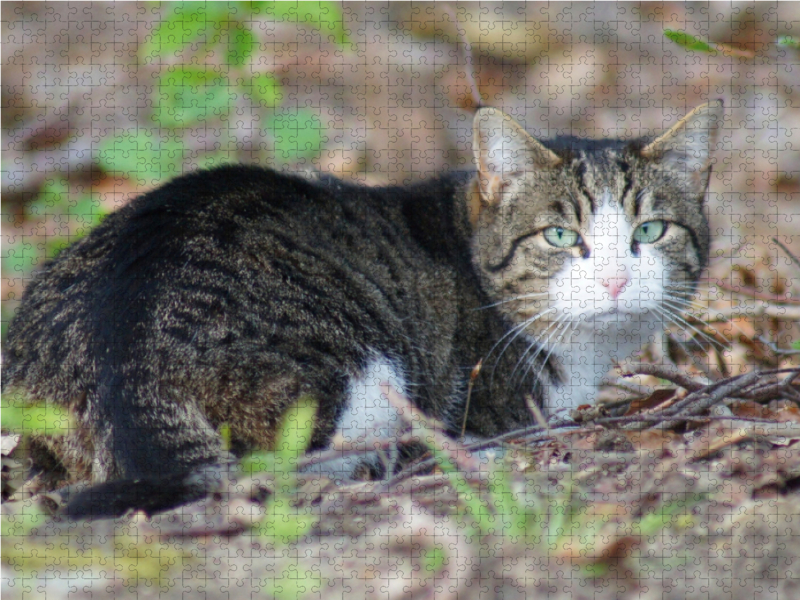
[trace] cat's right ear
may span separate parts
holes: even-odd
[[[724,118],[723,104],[722,100],[713,100],[694,109],[670,129],[642,149],[641,155],[656,162],[678,174],[686,180],[689,189],[696,194],[704,193],[708,184],[709,171],[711,164],[711,153],[714,148],[717,134]]]
[[[479,202],[470,202],[470,216],[473,223],[477,221],[477,216],[482,208],[499,204],[504,190],[512,183],[522,177],[528,172],[552,168],[561,163],[561,158],[532,137],[513,119],[503,112],[493,108],[483,108],[478,110],[475,116],[473,128],[473,150],[478,173],[478,184]]]

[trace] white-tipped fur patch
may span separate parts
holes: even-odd
[[[347,391],[347,403],[337,425],[335,437],[349,442],[366,441],[377,439],[390,440],[396,438],[402,426],[402,420],[396,409],[389,402],[382,384],[387,383],[401,394],[405,393],[406,385],[400,368],[392,361],[384,356],[380,355],[371,359],[366,368],[358,375],[351,377]],[[327,475],[334,479],[340,480],[352,478],[355,469],[364,463],[375,464],[379,459],[378,452],[369,452],[361,455],[355,454],[314,466],[311,470]]]
[[[351,378],[348,388],[347,406],[338,424],[337,434],[350,441],[375,437],[383,439],[390,437],[400,425],[400,418],[396,410],[389,403],[382,384],[387,383],[402,395],[405,391],[405,383],[399,369],[386,357],[381,356],[371,360],[361,375]]]

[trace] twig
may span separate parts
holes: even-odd
[[[790,258],[795,265],[800,268],[800,259],[793,254],[789,248],[776,238],[773,236],[772,241],[780,247]]]
[[[767,383],[761,386],[757,386],[748,392],[739,395],[745,399],[757,402],[762,402],[780,397],[781,394],[785,394],[797,399],[799,395],[793,384],[794,379],[800,374],[800,368],[796,368],[790,372],[790,374],[781,381],[777,383]]]
[[[605,383],[610,387],[617,388],[632,395],[622,399],[607,402],[603,402],[604,406],[608,408],[613,408],[635,400],[647,398],[654,392],[655,388],[648,386],[618,380]]]
[[[768,375],[789,374],[796,374],[795,376],[800,375],[800,366],[795,366],[793,367],[787,367],[771,369],[767,369],[759,372],[764,376]]]
[[[674,421],[673,416],[678,420],[683,417],[696,415],[721,401],[727,396],[734,392],[749,387],[762,375],[756,371],[710,384],[694,391],[682,400],[658,413],[650,413],[643,415],[632,415],[628,417],[621,417],[616,423],[627,423],[624,429],[631,430],[647,429],[651,424],[656,423],[656,428],[665,428],[666,423]]]
[[[705,375],[706,379],[710,382],[717,381],[725,377],[721,377],[712,373],[710,366],[704,363],[701,357],[696,356],[695,352],[690,351],[685,347],[681,347],[684,353],[698,370]],[[724,363],[722,359],[721,349],[716,345],[712,345],[717,364]],[[671,333],[667,336],[674,342],[680,346],[679,342]],[[707,354],[703,356],[707,358]]]
[[[345,440],[340,443],[336,447],[309,453],[299,459],[297,464],[299,469],[304,469],[313,465],[339,459],[346,456],[357,455],[362,455],[367,452],[391,450],[398,443],[407,443],[411,440],[404,436],[399,440],[391,438],[382,438],[370,436],[366,438],[361,438],[355,441],[349,441]]]
[[[445,10],[448,14],[456,27],[460,39],[464,47],[465,65],[466,76],[470,87],[473,102],[476,109],[480,108],[483,104],[482,99],[477,83],[474,72],[473,56],[471,43],[467,37],[466,32],[460,22],[454,4],[447,1],[444,5]]]
[[[467,394],[465,403],[464,414],[460,438],[463,442],[465,436],[469,411],[471,396],[475,381],[480,373],[483,361],[480,359],[477,364],[473,367],[468,384]]]
[[[720,282],[715,282],[715,285],[722,290],[754,298],[763,301],[778,304],[800,305],[800,298],[797,298],[764,293],[749,287],[736,287]]]
[[[571,434],[577,432],[595,431],[597,428],[580,427],[570,420],[566,425],[563,420],[551,424],[549,429],[545,430],[539,425],[535,425],[510,432],[485,440],[464,446],[463,449],[470,452],[474,452],[499,447],[505,442],[517,439],[522,440],[527,444],[552,439],[559,435]],[[428,470],[434,467],[437,463],[436,459],[431,458],[421,461],[417,461],[410,465],[386,482],[387,487],[393,485],[407,478]]]
[[[694,380],[681,373],[677,369],[661,365],[657,365],[646,363],[638,363],[631,366],[628,371],[622,374],[622,377],[629,377],[638,374],[654,376],[671,382],[691,392],[697,391],[706,387],[708,385]]]
[[[712,421],[730,420],[735,417],[727,415],[709,415],[697,416],[679,415],[669,416],[653,414],[654,415],[648,415],[639,422],[628,424],[631,426],[620,428],[629,431],[636,431],[648,428],[639,428],[634,426],[646,422],[656,424],[653,430],[662,429],[667,429],[666,424],[671,424],[688,422],[695,423],[706,423]],[[756,423],[773,423],[775,420],[762,418],[749,417],[745,418],[737,418],[738,420],[749,421]],[[623,419],[630,419],[633,417],[617,417],[603,420],[602,424],[619,424],[624,425]]]
[[[705,398],[699,398],[691,404],[685,405],[685,410],[678,409],[678,405],[673,407],[673,414],[678,415],[684,413],[687,415],[695,415],[708,409],[734,393],[751,385],[757,381],[761,375],[757,372],[751,372],[736,379],[730,380],[715,391]]]
[[[733,319],[742,317],[749,318],[764,316],[780,320],[786,320],[795,321],[800,320],[800,306],[789,304],[785,305],[773,304],[754,298],[755,306],[748,308],[730,308],[709,310],[705,313],[692,315],[691,316],[696,322],[715,323],[724,322],[728,322]]]
[[[532,413],[537,424],[542,427],[547,431],[549,427],[547,420],[538,404],[535,401],[532,395],[526,394],[525,398],[527,407],[531,413]]]
[[[785,356],[800,355],[800,350],[784,350],[777,347],[777,344],[767,339],[765,336],[762,335],[758,337],[757,336],[756,340],[767,346],[775,355]]]

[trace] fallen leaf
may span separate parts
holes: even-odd
[[[655,389],[652,394],[646,398],[633,401],[624,416],[634,415],[646,411],[652,411],[659,407],[663,409],[673,404],[672,400],[675,399],[677,388]]]

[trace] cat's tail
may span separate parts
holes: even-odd
[[[232,463],[226,462],[208,465],[179,474],[139,479],[120,479],[82,489],[66,488],[60,492],[64,505],[59,514],[76,519],[116,518],[132,511],[142,511],[148,516],[200,500],[213,492],[223,492],[230,487],[232,480]]]

